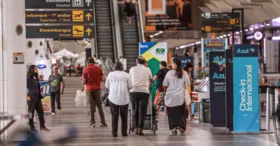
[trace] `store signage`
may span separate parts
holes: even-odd
[[[225,126],[226,124],[226,119],[225,114],[226,116],[225,107],[226,83],[225,76],[226,64],[225,51],[214,51],[209,53],[209,65],[210,63],[209,70],[209,79],[210,77],[209,84],[209,91],[210,103],[211,107],[210,112],[211,121],[210,122],[212,126]]]
[[[201,15],[201,31],[205,33],[222,32],[237,31],[241,30],[240,29],[240,13],[204,13],[202,14]]]
[[[258,31],[254,33],[254,39],[257,40],[261,40],[263,37],[263,33],[259,31]]]
[[[258,45],[235,45],[234,48],[233,74],[234,84],[234,132],[260,132],[260,117],[259,102],[258,81],[259,77],[258,72]]]
[[[70,11],[70,10],[68,11],[26,11],[25,14],[26,19],[26,23],[32,24],[45,23],[60,23],[58,24],[65,23],[93,23],[93,11],[87,10],[74,10]]]
[[[203,66],[209,66],[209,56],[208,58],[209,54],[207,53],[214,51],[222,51],[226,50],[227,46],[227,39],[202,39],[201,43],[202,42],[203,42],[202,45],[203,49],[201,50],[203,50],[202,57],[204,61],[203,62]]]
[[[45,38],[66,39],[76,39],[89,38],[93,38],[93,33],[94,27],[92,26],[78,25],[74,25],[72,26],[26,26],[26,37],[29,38]]]
[[[25,5],[26,9],[93,9],[93,0],[25,0]]]
[[[185,0],[180,2],[176,2],[168,0],[146,0],[146,11],[145,16],[146,14],[146,25],[145,30],[148,31],[156,31],[169,30],[173,31],[180,30],[190,30],[192,27],[192,9],[191,0]],[[180,8],[181,10],[178,9]]]
[[[36,63],[37,67],[40,69],[45,69],[47,66],[47,59],[45,58],[37,58]]]

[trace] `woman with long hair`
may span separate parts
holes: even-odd
[[[172,129],[172,135],[177,135],[177,130],[178,130],[183,134],[185,133],[186,127],[186,120],[185,99],[185,93],[186,85],[187,87],[190,83],[189,79],[186,73],[186,72],[183,71],[181,63],[181,60],[177,58],[174,58],[172,64],[172,70],[168,72],[163,83],[163,86],[166,87],[165,105],[167,106],[168,117],[169,121],[169,127],[171,131]]]
[[[45,126],[44,114],[43,107],[41,99],[43,98],[40,91],[40,85],[38,77],[38,70],[37,66],[33,65],[32,64],[29,68],[27,78],[27,87],[28,91],[27,96],[28,107],[28,111],[31,116],[29,120],[29,124],[31,131],[33,131],[37,132],[34,125],[34,113],[36,109],[36,113],[37,112],[40,124],[40,130],[43,131],[50,131]]]

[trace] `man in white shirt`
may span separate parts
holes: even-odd
[[[146,61],[143,57],[139,57],[137,60],[137,66],[134,67],[130,69],[129,75],[132,82],[132,87],[130,97],[131,102],[132,106],[132,111],[133,124],[136,129],[136,134],[139,135],[144,135],[142,130],[144,126],[144,122],[147,111],[147,108],[149,100],[150,94],[149,90],[151,83],[152,79],[152,75],[151,70],[147,67],[145,65]]]
[[[128,136],[127,133],[127,121],[128,113],[129,95],[129,91],[132,87],[131,79],[129,77],[128,73],[124,72],[123,65],[121,62],[117,62],[114,67],[114,71],[110,73],[109,74],[106,81],[105,85],[109,90],[109,95],[108,97],[110,102],[110,106],[112,117],[112,133],[113,137],[117,137],[118,127],[118,119],[120,113],[122,124],[121,129],[122,127],[122,136]]]

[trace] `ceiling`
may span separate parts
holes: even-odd
[[[231,12],[233,8],[244,8],[244,20],[245,26],[249,26],[256,23],[267,21],[269,20],[280,16],[280,0],[204,0],[204,5],[198,8],[203,12]]]

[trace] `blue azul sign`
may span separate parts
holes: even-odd
[[[260,132],[260,116],[258,88],[258,47],[255,45],[235,45],[234,48],[233,71],[234,77],[234,132]]]

